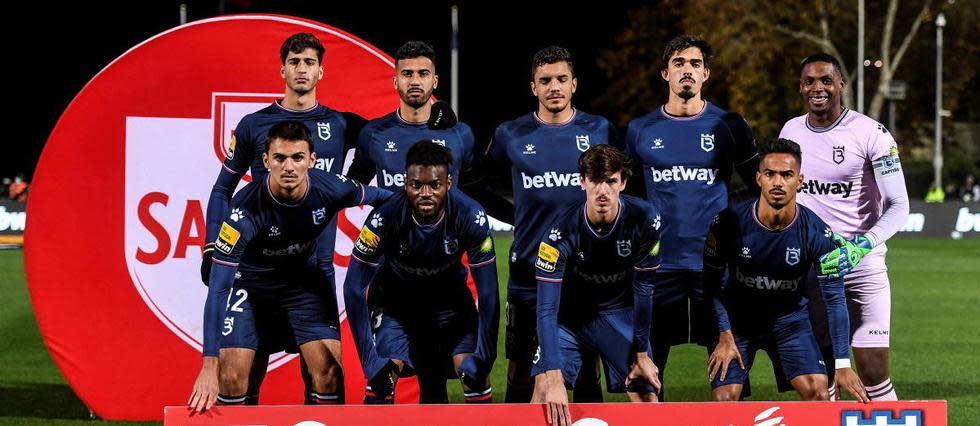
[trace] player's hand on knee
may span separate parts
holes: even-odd
[[[835,376],[835,384],[838,388],[838,395],[840,395],[839,390],[842,388],[855,397],[859,402],[866,403],[871,402],[867,395],[865,387],[856,373],[850,368],[842,368],[836,369]]]
[[[646,382],[658,389],[662,386],[659,380],[659,369],[649,357],[646,352],[642,352],[635,354],[635,360],[626,379],[625,384],[628,390],[633,385],[634,380],[638,379]]]
[[[212,357],[206,357],[204,363],[194,384],[192,392],[187,404],[191,410],[202,412],[210,409],[214,406],[219,391],[217,361],[211,362],[207,359]]]
[[[213,258],[214,244],[213,242],[206,244],[204,249],[202,253],[202,262],[200,266],[201,279],[205,286],[208,286],[210,277],[211,269],[213,263],[212,258]]]
[[[457,124],[458,120],[457,116],[448,103],[442,100],[439,100],[432,104],[430,116],[427,122],[427,126],[431,129],[438,130],[451,128]]]
[[[732,360],[737,360],[739,367],[744,370],[744,364],[739,350],[734,340],[731,330],[726,330],[720,334],[719,341],[709,358],[708,363],[708,379],[713,381],[720,372],[719,380],[723,381],[726,379],[729,366]]]

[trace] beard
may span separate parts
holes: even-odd
[[[401,99],[409,106],[416,109],[420,108],[426,104],[430,99],[432,95],[431,91],[418,97],[410,97],[407,92],[400,95]]]
[[[695,97],[696,93],[689,87],[684,87],[678,94],[678,96],[685,100],[689,100]]]

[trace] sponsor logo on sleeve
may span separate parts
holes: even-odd
[[[486,253],[490,252],[493,248],[493,241],[491,236],[487,236],[485,240],[483,242],[480,247],[480,251],[484,253]]]
[[[380,242],[380,238],[365,225],[361,230],[360,234],[354,245],[356,250],[368,256],[375,254]]]
[[[218,234],[218,238],[215,243],[215,248],[222,253],[229,255],[231,254],[240,237],[240,232],[232,227],[227,222],[223,222]]]
[[[542,242],[539,246],[538,257],[535,262],[535,266],[545,272],[554,272],[556,268],[556,264],[559,258],[559,253],[557,249],[546,243]]]
[[[226,155],[228,159],[233,159],[234,155],[234,153],[237,141],[236,137],[233,135],[229,144]]]

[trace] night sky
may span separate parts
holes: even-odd
[[[641,2],[620,2],[614,7],[573,8],[556,3],[544,6],[528,2],[519,7],[492,2],[464,2],[460,7],[460,119],[471,125],[480,143],[486,143],[497,125],[532,110],[536,104],[528,89],[530,61],[534,51],[554,43],[569,48],[575,57],[579,84],[574,103],[587,109],[609,80],[596,66],[597,51],[611,45],[627,21],[627,11]],[[53,126],[72,99],[97,72],[132,46],[178,24],[178,1],[133,2],[139,8],[122,8],[90,2],[79,2],[57,7],[36,2],[33,11],[9,19],[20,22],[15,32],[8,35],[8,56],[16,51],[20,58],[7,63],[24,65],[14,83],[15,100],[24,105],[13,135],[0,159],[0,178],[22,172],[30,177]],[[437,71],[440,75],[440,87],[434,95],[449,99],[450,2],[397,3],[398,7],[379,2],[363,1],[361,6],[339,6],[339,2],[237,0],[225,2],[224,13],[271,13],[289,15],[318,21],[345,30],[392,54],[405,40],[416,39],[431,42],[437,50]],[[189,1],[188,21],[218,16],[219,1]],[[122,10],[127,19],[115,19]],[[84,169],[84,159],[79,159],[79,167]]]

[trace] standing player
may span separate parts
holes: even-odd
[[[669,84],[668,102],[656,110],[630,122],[626,138],[626,152],[638,158],[643,170],[647,199],[662,210],[664,227],[661,232],[664,252],[662,268],[658,271],[653,326],[651,333],[654,357],[662,375],[665,370],[671,346],[686,343],[710,344],[714,336],[710,307],[704,298],[701,286],[702,253],[706,233],[713,216],[728,205],[729,182],[734,166],[745,184],[756,192],[754,175],[758,166],[755,143],[747,123],[739,115],[725,111],[703,99],[701,91],[710,74],[711,48],[705,41],[686,34],[669,41],[662,58],[661,76]]]
[[[396,65],[393,83],[400,97],[399,107],[394,112],[368,122],[360,133],[357,143],[355,163],[362,164],[376,177],[378,186],[398,193],[404,185],[405,173],[405,152],[417,141],[427,139],[449,148],[454,154],[454,162],[450,166],[449,172],[458,185],[460,172],[467,172],[472,166],[475,139],[471,130],[465,123],[457,123],[454,115],[450,109],[441,107],[434,113],[431,101],[433,91],[438,87],[438,76],[435,71],[435,52],[429,44],[419,41],[408,41],[399,48],[395,55]],[[438,121],[439,116],[444,114],[446,120]],[[368,183],[371,177],[367,177],[361,182]],[[437,102],[437,105],[444,106],[445,102]]]
[[[561,211],[540,242],[536,261],[538,350],[534,358],[535,391],[532,401],[547,404],[548,423],[566,425],[571,423],[565,387],[575,383],[584,354],[598,352],[606,367],[608,392],[627,392],[632,401],[657,402],[658,373],[649,353],[649,330],[652,313],[652,296],[655,273],[660,264],[660,215],[654,207],[641,199],[621,194],[631,173],[631,160],[623,153],[610,145],[597,145],[588,149],[578,160],[582,186],[586,199]]]
[[[909,211],[909,203],[896,142],[885,127],[871,118],[842,106],[840,96],[844,83],[838,60],[830,55],[820,53],[808,57],[802,62],[799,91],[808,109],[808,114],[789,120],[782,128],[780,137],[799,141],[803,152],[805,180],[800,191],[800,202],[828,222],[835,231],[849,238],[854,250],[867,256],[844,281],[851,323],[851,341],[858,372],[872,400],[898,400],[889,376],[890,288],[885,261],[886,241],[904,225]],[[816,323],[820,335],[820,321]]]
[[[847,343],[848,321],[840,273],[848,268],[838,264],[849,260],[834,243],[832,231],[814,212],[796,203],[796,194],[802,183],[800,147],[795,142],[780,139],[767,143],[762,150],[762,159],[756,180],[762,191],[759,199],[742,202],[719,213],[711,225],[704,248],[705,287],[712,299],[719,331],[718,341],[708,361],[708,375],[712,383],[712,398],[717,401],[736,401],[740,398],[757,350],[765,349],[773,361],[781,392],[794,388],[804,400],[829,400],[827,366],[823,361],[810,325],[804,288],[807,275],[813,265],[822,272],[819,281],[833,338],[834,367],[839,384],[863,402],[867,402],[861,382],[850,368],[849,347]],[[727,285],[721,285],[727,270]],[[827,274],[836,274],[833,280]]]
[[[216,182],[213,187],[207,207],[206,243],[201,266],[201,278],[207,284],[210,274],[216,239],[221,221],[227,217],[229,202],[238,183],[246,172],[251,171],[253,181],[261,181],[268,173],[261,158],[266,149],[266,137],[273,124],[288,120],[296,120],[304,123],[315,136],[314,151],[317,155],[314,167],[332,173],[341,173],[346,153],[356,142],[357,134],[366,121],[355,114],[338,112],[318,103],[315,89],[323,74],[322,60],[325,50],[320,41],[311,33],[296,33],[283,42],[279,53],[282,65],[279,71],[285,83],[284,98],[256,112],[246,115],[237,125]],[[322,272],[323,292],[335,292],[333,261],[336,220],[331,216],[329,225],[317,243],[317,262]],[[258,385],[264,376],[268,353],[260,353],[252,383]],[[348,175],[362,181],[371,171],[353,164]],[[304,401],[312,403],[309,377],[303,375],[306,386]],[[249,393],[250,403],[257,403],[257,394]],[[269,347],[273,353],[284,348]]]
[[[337,309],[335,295],[323,291],[315,254],[317,239],[330,222],[330,217],[342,208],[381,202],[391,196],[388,191],[363,186],[353,180],[320,170],[309,170],[317,161],[311,133],[304,122],[285,121],[273,125],[268,135],[262,162],[270,173],[248,185],[233,198],[228,218],[222,223],[216,242],[204,318],[204,364],[189,405],[200,410],[210,408],[215,397],[203,383],[220,377],[218,402],[229,405],[245,403],[250,371],[257,351],[280,339],[283,331],[279,326],[286,320],[294,343],[303,355],[305,365],[312,380],[313,398],[316,403],[338,403],[343,384],[342,379]]]
[[[534,277],[534,261],[538,244],[557,213],[583,199],[577,163],[579,157],[589,146],[614,142],[614,129],[605,118],[585,113],[573,107],[571,101],[577,86],[571,54],[565,48],[550,46],[537,52],[532,59],[530,89],[539,102],[537,111],[499,125],[488,153],[498,171],[509,170],[514,195],[515,237],[510,250],[510,271],[507,294],[506,356],[509,360],[506,403],[525,403],[530,401],[532,391],[531,362],[536,346],[536,283]],[[586,356],[575,395],[576,403],[601,401],[594,356]]]
[[[499,315],[499,300],[493,243],[486,214],[478,204],[461,192],[452,188],[453,180],[449,173],[452,157],[449,149],[429,141],[418,141],[407,151],[406,187],[370,216],[355,244],[344,287],[346,304],[363,371],[369,380],[364,403],[393,403],[396,378],[418,374],[421,403],[447,403],[446,372],[456,372],[461,379],[467,403],[488,403],[493,401],[488,376],[495,358]],[[383,284],[386,290],[377,301],[384,313],[374,335],[367,307],[367,290],[373,279],[375,284]],[[466,284],[467,269],[460,261],[465,252],[478,294],[478,313]]]

